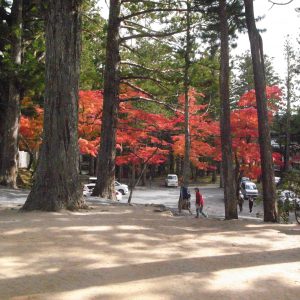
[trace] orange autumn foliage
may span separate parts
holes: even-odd
[[[31,116],[25,116],[23,113],[20,118],[20,128],[19,133],[21,138],[20,139],[19,146],[20,150],[28,151],[30,152],[37,151],[42,141],[43,121],[43,109],[39,105],[35,105],[29,97],[25,97],[22,101],[21,108],[22,110],[26,109],[31,111]]]
[[[219,123],[211,119],[206,111],[207,104],[197,104],[203,99],[203,94],[199,93],[194,89],[190,89],[188,94],[189,98],[189,110],[190,120],[189,125],[191,140],[190,159],[193,165],[199,169],[209,169],[213,166],[208,162],[214,160],[220,160],[214,143],[215,139],[219,137]],[[174,129],[180,132],[179,134],[173,137],[174,144],[173,145],[173,149],[175,154],[183,157],[184,155],[185,140],[183,131],[184,129],[184,114],[177,113],[175,118],[173,119]],[[184,95],[179,95],[178,102],[183,110],[184,103]]]
[[[234,159],[239,161],[240,169],[245,176],[252,178],[258,178],[261,172],[260,161],[260,152],[258,140],[258,121],[256,105],[255,90],[251,90],[243,95],[238,103],[238,108],[231,112],[231,128],[233,137],[232,144],[233,142]],[[268,100],[269,116],[268,120],[271,125],[274,113],[278,110],[278,108],[281,103],[281,91],[276,85],[271,87],[266,87],[266,95]],[[281,155],[278,153],[273,153],[273,159],[275,164],[280,165],[281,163]]]

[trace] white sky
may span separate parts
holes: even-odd
[[[296,45],[296,38],[300,39],[300,14],[295,11],[295,7],[300,7],[300,0],[295,0],[288,5],[282,6],[272,6],[268,0],[256,0],[254,3],[255,17],[265,15],[264,19],[257,23],[257,27],[260,29],[266,29],[267,31],[261,34],[262,36],[264,48],[264,53],[273,58],[274,68],[279,75],[283,80],[286,69],[286,64],[284,58],[284,42],[287,35],[289,35],[294,42],[295,47]],[[242,52],[250,49],[248,34],[240,35],[238,42],[238,49],[233,53]],[[289,0],[274,0],[274,2],[284,3]],[[300,46],[298,45],[298,51]]]

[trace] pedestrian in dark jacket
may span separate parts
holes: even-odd
[[[182,181],[181,180],[180,194],[178,204],[178,209],[180,213],[182,209],[186,209],[187,210],[192,214],[190,207],[190,198],[191,196],[189,191],[187,187],[185,186],[184,185]]]

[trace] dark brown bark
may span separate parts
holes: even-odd
[[[63,1],[65,0],[49,0],[46,21],[46,85],[44,111],[43,141],[40,153],[37,170],[35,175],[33,187],[23,207],[23,210],[34,210],[57,211],[63,208],[72,210],[84,207],[84,203],[82,195],[82,189],[79,178],[79,166],[78,137],[77,133],[78,129],[78,87],[79,75],[81,18],[80,7],[81,1],[77,0]]]
[[[229,85],[229,47],[228,42],[229,38],[228,29],[227,17],[226,0],[219,0],[220,36],[221,34],[221,59],[220,82],[221,115],[221,132],[222,154],[222,166],[224,190],[225,212],[225,219],[238,219],[237,206],[237,201],[235,193],[234,174],[232,154],[232,141],[231,137],[230,114]]]
[[[190,151],[191,145],[190,132],[190,128],[189,121],[190,123],[189,110],[189,91],[190,83],[189,74],[190,64],[191,40],[190,31],[191,27],[190,12],[191,6],[188,0],[186,4],[187,4],[186,20],[186,44],[185,57],[184,80],[184,94],[185,98],[184,107],[184,125],[185,143],[184,152],[183,175],[183,182],[185,187],[189,187],[190,175]]]
[[[258,120],[259,138],[261,162],[263,194],[264,212],[264,221],[269,222],[277,222],[277,213],[276,192],[274,178],[274,170],[273,165],[270,132],[268,120],[268,115],[266,94],[265,90],[266,86],[265,81],[264,62],[262,40],[260,35],[256,27],[253,6],[253,0],[244,0],[248,33],[251,47],[251,51],[255,86]]]
[[[21,64],[22,42],[22,30],[23,0],[14,0],[11,11],[11,58],[14,68],[9,77],[9,86],[8,99],[5,116],[5,123],[3,133],[1,155],[0,184],[13,188],[17,188],[17,179],[18,167],[17,163],[18,153],[18,137],[20,113],[20,86],[17,73]]]
[[[97,182],[93,192],[93,196],[99,196],[115,200],[115,168],[116,146],[116,131],[119,106],[119,95],[120,73],[119,75],[120,61],[119,49],[120,43],[119,39],[120,21],[119,17],[120,13],[120,0],[111,0],[110,5],[108,27],[106,47],[106,61],[104,77],[104,91],[103,110],[101,134],[101,142],[98,160]]]

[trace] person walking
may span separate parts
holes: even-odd
[[[248,200],[249,202],[249,211],[251,214],[253,207],[254,199],[251,195]]]
[[[191,215],[192,213],[190,207],[190,200],[191,196],[189,191],[187,187],[184,186],[183,181],[181,181],[180,194],[178,204],[178,209],[180,214],[181,212],[181,210],[184,209],[188,210]]]
[[[196,204],[196,218],[200,218],[199,217],[200,212],[203,216],[207,218],[208,217],[206,213],[205,214],[203,210],[204,204],[204,199],[201,193],[200,192],[199,188],[195,188],[196,201],[195,206]]]

